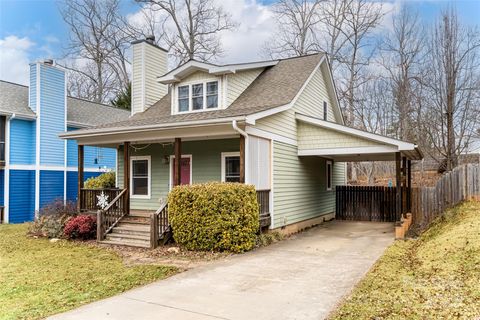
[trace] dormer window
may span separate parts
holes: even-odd
[[[210,109],[217,109],[219,106],[219,100],[218,98],[219,94],[218,90],[219,86],[218,81],[208,81],[210,82],[196,83],[180,86],[178,86],[178,112],[200,111]]]

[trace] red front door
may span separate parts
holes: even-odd
[[[181,162],[181,183],[182,185],[191,183],[191,179],[190,172],[191,174],[190,165],[191,167],[190,158],[188,157],[182,157]],[[172,178],[172,182],[173,181],[173,177],[175,177],[176,168],[175,163],[176,158],[173,158]]]

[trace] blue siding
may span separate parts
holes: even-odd
[[[0,170],[0,206],[4,206],[4,195],[5,187],[4,189],[5,183],[5,170]]]
[[[41,65],[40,72],[40,84],[41,88],[40,93],[41,106],[40,113],[40,163],[43,165],[64,165],[64,141],[58,137],[58,134],[65,131],[65,74],[62,70],[52,67]]]
[[[35,164],[36,132],[36,123],[33,121],[29,121],[17,119],[12,119],[14,120],[10,120],[10,164]]]
[[[101,148],[89,146],[85,146],[84,153],[84,168],[107,168],[115,171],[116,163],[116,158],[117,156],[116,149],[112,148]],[[77,144],[75,140],[68,140],[67,145],[67,167],[78,167],[78,149]],[[75,128],[69,127],[68,130],[69,131],[75,130]]]
[[[9,185],[10,189],[9,196],[9,223],[22,223],[27,221],[31,221],[34,219],[35,203],[35,171],[31,170],[10,170],[10,178]]]
[[[78,172],[76,171],[68,171],[67,174],[67,200],[70,201],[75,201],[77,200],[78,192]],[[92,177],[95,177],[101,174],[101,172],[84,172],[84,181]]]
[[[30,107],[35,113],[36,111],[36,87],[37,85],[36,81],[37,77],[36,76],[37,64],[31,64],[30,67],[30,73],[29,77],[30,81],[29,92],[29,99]]]
[[[40,171],[40,209],[45,205],[59,199],[63,201],[64,195],[64,171],[52,171],[46,170],[44,171]]]

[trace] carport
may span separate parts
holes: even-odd
[[[368,132],[297,113],[296,117],[298,124],[298,157],[321,157],[336,162],[391,161],[395,162],[396,171],[395,188],[381,187],[337,187],[336,196],[337,217],[342,218],[342,210],[351,210],[353,214],[350,218],[355,220],[355,204],[364,203],[372,205],[372,201],[380,202],[383,210],[393,213],[383,217],[383,221],[400,221],[401,215],[411,211],[411,169],[413,160],[420,160],[424,157],[416,144]]]

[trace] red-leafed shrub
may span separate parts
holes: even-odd
[[[67,238],[72,239],[80,239],[84,240],[96,238],[96,217],[89,215],[78,215],[78,216],[70,218],[67,222],[64,229],[64,234]]]

